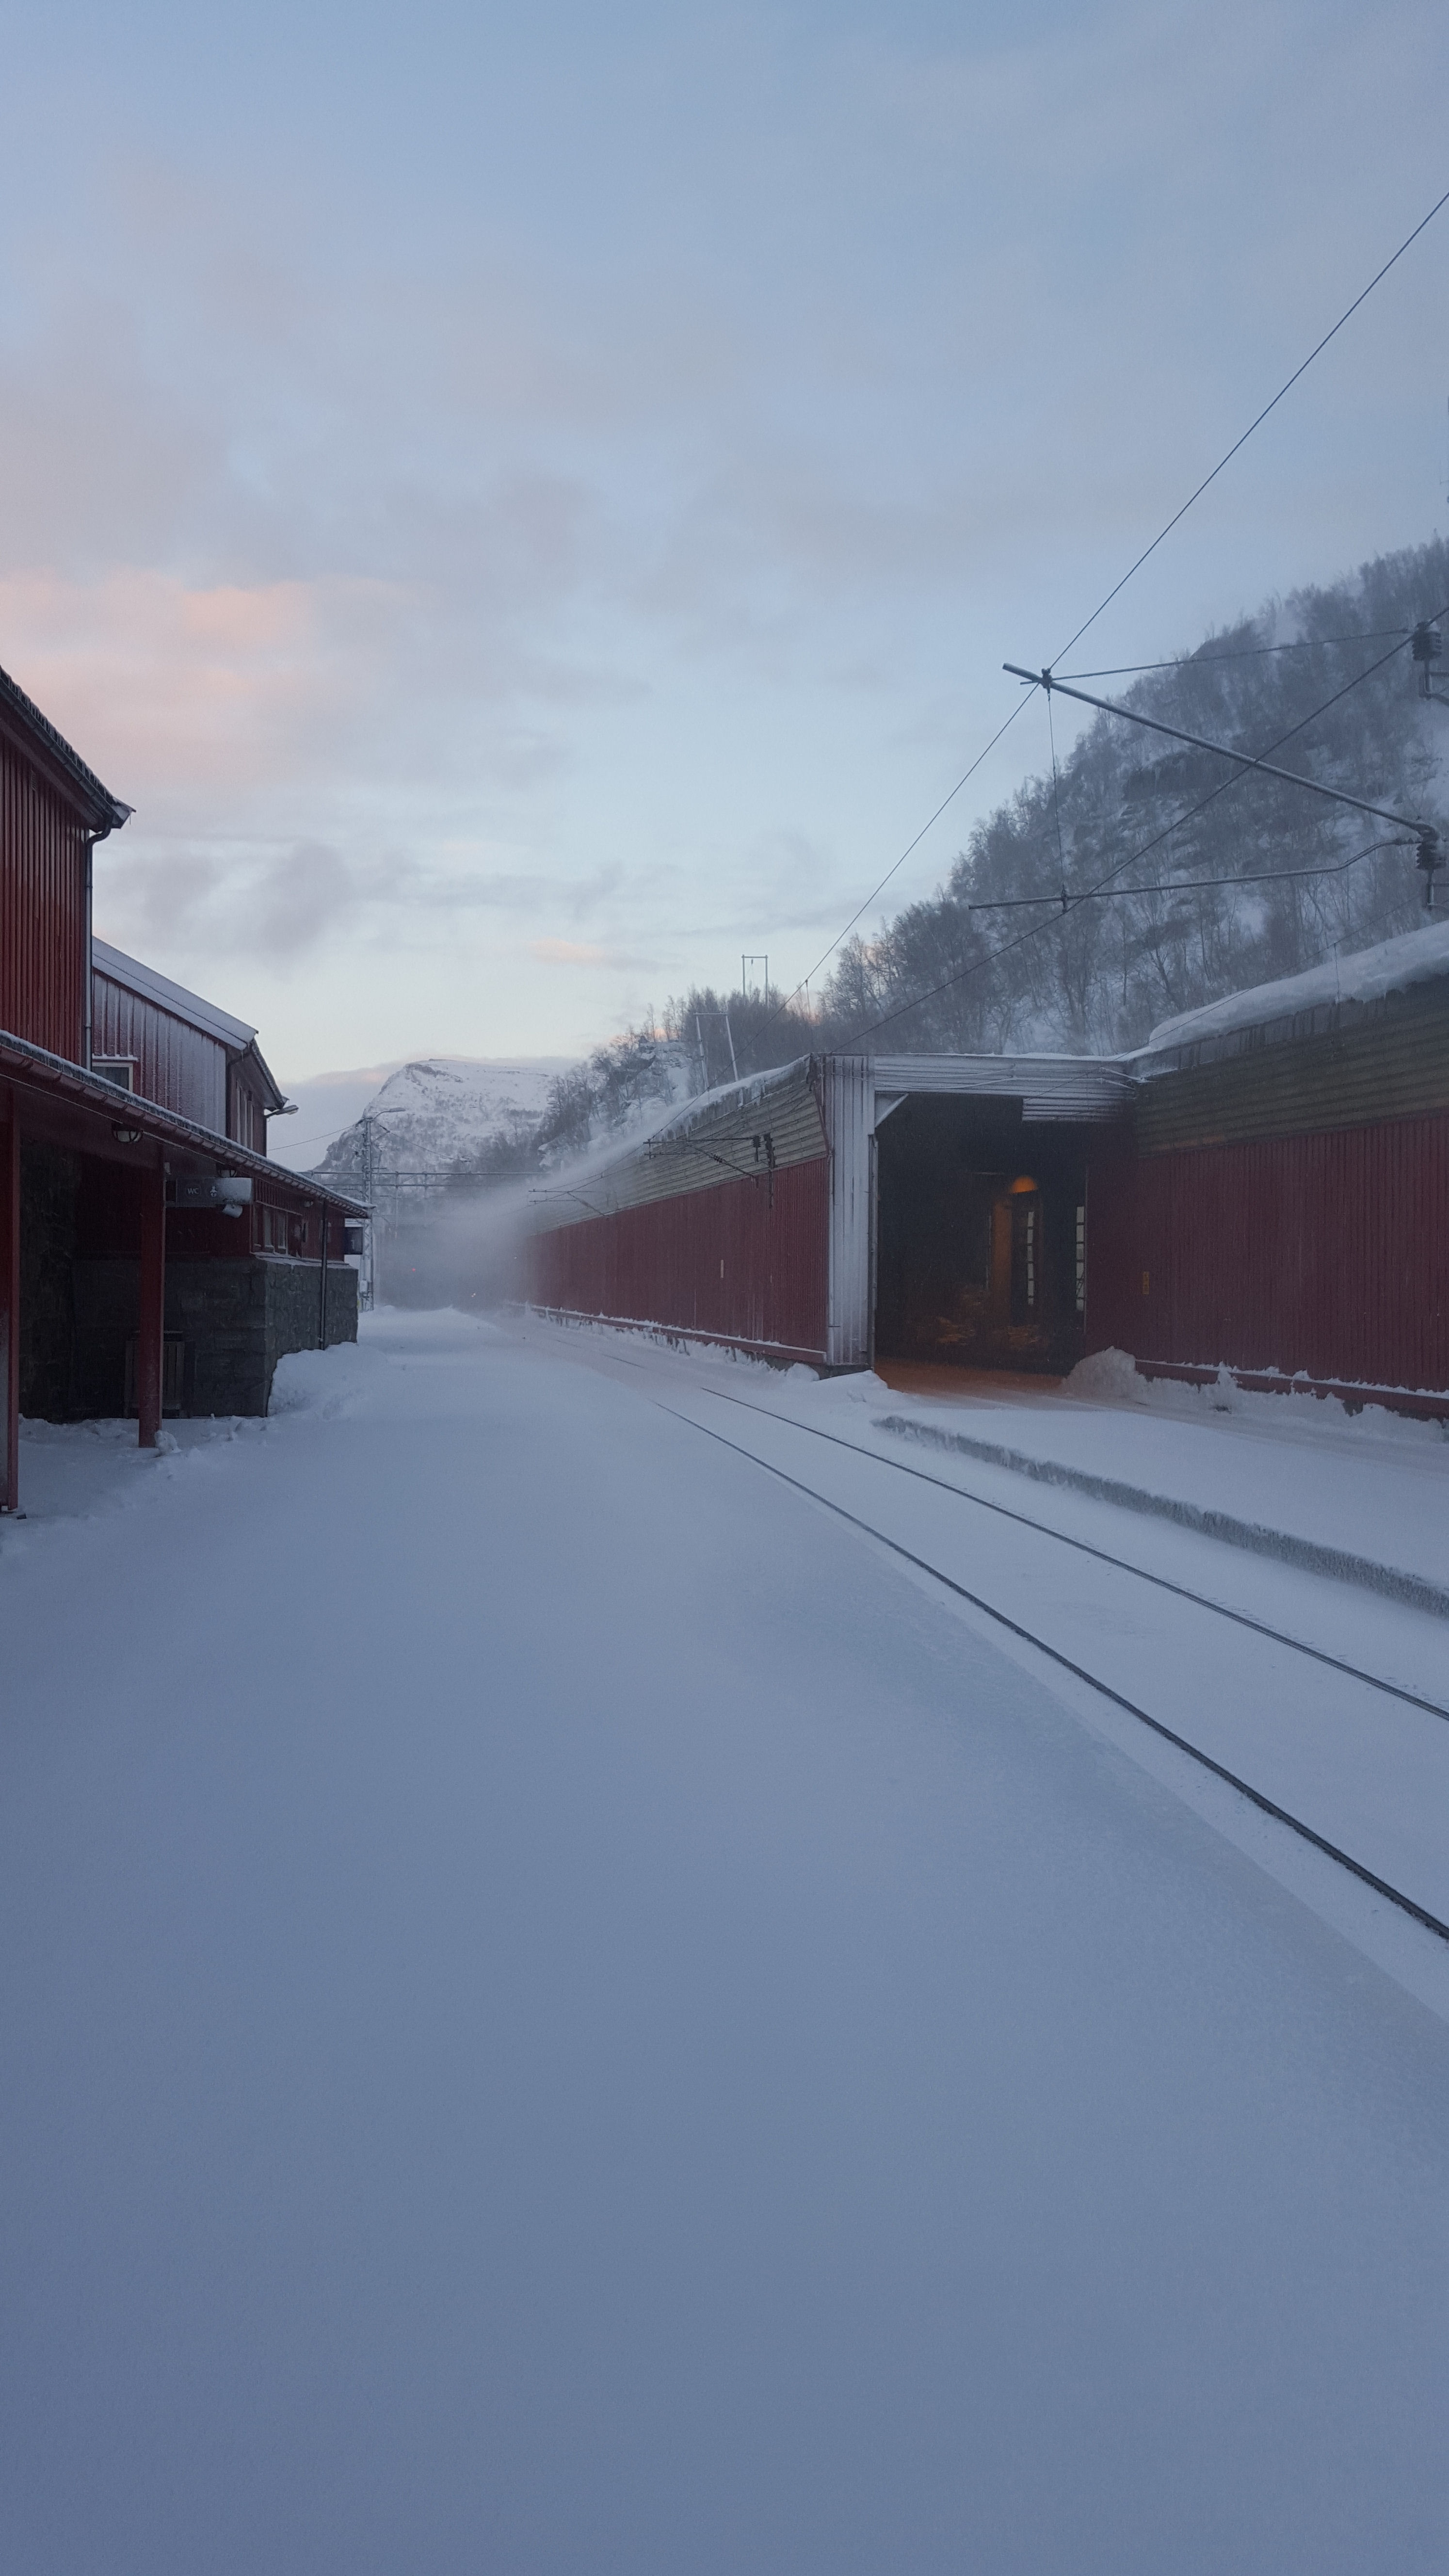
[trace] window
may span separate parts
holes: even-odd
[[[1013,1183],[1007,1199],[1010,1210],[1011,1281],[1011,1321],[1016,1324],[1035,1324],[1039,1319],[1038,1294],[1038,1267],[1042,1249],[1040,1203],[1033,1181]]]
[[[127,1093],[135,1092],[136,1058],[128,1056],[92,1056],[91,1070]]]

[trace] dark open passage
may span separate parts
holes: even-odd
[[[1085,1165],[1083,1132],[1070,1124],[1023,1123],[1019,1102],[910,1095],[877,1126],[878,1227],[875,1344],[878,1357],[1064,1373],[1081,1357],[1085,1294]]]

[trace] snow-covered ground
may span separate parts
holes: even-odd
[[[869,1422],[878,1391],[792,1383],[587,1336],[381,1315],[359,1349],[287,1361],[267,1425],[184,1425],[159,1459],[103,1430],[26,1440],[27,1521],[0,1528],[6,1717],[0,1829],[5,2567],[23,2571],[731,2571],[1358,2571],[1439,2569],[1446,2535],[1446,2019],[1318,1884],[1296,1883],[1265,1818],[1246,1836],[1096,1722],[1079,1693],[755,1458],[837,1454],[803,1419],[932,1468],[943,1462]],[[1224,1585],[1279,1584],[1278,1618],[1367,1619],[1360,1659],[1416,1655],[1442,1622],[1005,1471],[972,1464],[970,1483]],[[1083,1637],[1093,1600],[977,1536],[953,1541],[984,1589],[1014,1579]],[[899,1473],[841,1451],[839,1497],[885,1527]],[[1133,1654],[1104,1588],[1089,1653]],[[921,1487],[931,1550],[968,1507]]]
[[[1218,1383],[1200,1386],[1140,1377],[1123,1353],[1103,1353],[1081,1364],[1060,1392],[963,1379],[961,1394],[902,1395],[876,1386],[870,1418],[930,1435],[938,1445],[959,1437],[1000,1446],[1036,1463],[1117,1482],[1135,1492],[1141,1506],[1176,1503],[1403,1573],[1449,1593],[1449,1432],[1443,1424],[1393,1414],[1370,1400],[1354,1415],[1335,1397],[1241,1390],[1222,1369]]]

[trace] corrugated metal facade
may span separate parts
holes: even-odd
[[[1257,1028],[1244,1032],[1235,1050],[1175,1070],[1150,1071],[1137,1096],[1136,1131],[1139,1148],[1146,1154],[1188,1145],[1302,1134],[1403,1119],[1419,1113],[1449,1110],[1449,1011],[1443,979],[1394,994],[1367,1012],[1330,1014],[1341,1024],[1288,1035]]]
[[[872,1061],[876,1096],[924,1095],[1021,1100],[1023,1118],[1029,1122],[1106,1123],[1119,1116],[1131,1100],[1134,1084],[1124,1064],[1113,1060],[1058,1056],[960,1056],[877,1057]]]
[[[1094,1168],[1089,1186],[1088,1343],[1094,1349],[1116,1345],[1143,1359],[1305,1373],[1315,1378],[1402,1388],[1449,1389],[1449,1114],[1441,1113],[1365,1126],[1156,1153]]]
[[[745,1179],[724,1177],[718,1184],[535,1234],[528,1245],[528,1294],[538,1306],[711,1336],[790,1357],[826,1360],[828,1168],[823,1152],[811,1161]]]
[[[1085,1347],[1118,1346],[1145,1362],[1305,1374],[1315,1380],[1401,1389],[1449,1389],[1449,1105],[1445,1092],[1448,984],[1333,1026],[1246,1049],[1227,1059],[1156,1070],[1136,1086],[1124,1066],[1056,1067],[1031,1095],[1037,1119],[1057,1124],[1077,1109],[1086,1163]],[[529,1245],[529,1296],[544,1306],[691,1332],[849,1368],[868,1361],[872,1326],[873,1132],[878,1101],[913,1089],[913,1064],[828,1056],[710,1098],[613,1164],[555,1185]],[[1028,1097],[1024,1064],[991,1063],[938,1059],[923,1067],[921,1089],[980,1099]]]
[[[724,1186],[735,1180],[765,1176],[823,1155],[825,1140],[812,1064],[807,1060],[707,1097],[677,1113],[657,1133],[603,1165],[545,1183],[535,1207],[534,1222],[540,1230],[574,1225],[583,1216],[608,1216],[628,1208]]]
[[[98,970],[93,979],[93,1057],[134,1058],[133,1087],[137,1093],[223,1136],[228,1134],[227,1050],[220,1041]],[[251,1136],[238,1140],[251,1145]]]
[[[88,834],[81,820],[4,735],[0,733],[0,1027],[73,1062],[81,1060],[84,1040],[85,898]]]

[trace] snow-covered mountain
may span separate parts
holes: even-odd
[[[552,1080],[571,1066],[568,1058],[490,1060],[435,1058],[406,1063],[380,1086],[363,1115],[341,1133],[315,1168],[317,1177],[345,1191],[361,1192],[367,1171],[367,1120],[371,1120],[372,1168],[375,1181],[393,1174],[445,1173],[460,1163],[487,1163],[492,1149],[524,1140],[541,1117]]]

